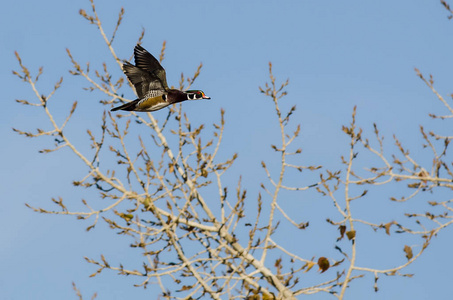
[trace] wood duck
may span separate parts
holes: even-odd
[[[145,112],[158,110],[172,104],[188,100],[211,99],[200,90],[192,90],[182,91],[175,89],[170,89],[167,84],[166,77],[166,72],[157,59],[137,43],[134,49],[135,66],[127,61],[123,65],[123,70],[127,77],[134,86],[138,99],[111,109],[111,111],[123,110],[128,111],[140,111]]]

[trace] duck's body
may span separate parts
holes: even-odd
[[[127,77],[134,86],[138,99],[114,108],[111,111],[121,110],[132,111],[155,111],[172,104],[188,100],[211,99],[199,90],[194,90],[182,91],[168,88],[165,71],[158,61],[147,51],[139,45],[136,45],[134,49],[135,66],[126,61],[123,65],[123,70]]]
[[[143,112],[150,111],[155,111],[163,108],[172,104],[173,104],[188,100],[205,99],[211,99],[203,95],[196,97],[196,92],[200,91],[191,91],[183,92],[179,90],[173,89],[169,89],[162,94],[155,97],[151,92],[141,99],[140,98],[112,109],[112,111],[120,110],[131,111],[139,111]]]

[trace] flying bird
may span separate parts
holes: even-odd
[[[175,89],[170,89],[167,84],[166,77],[166,72],[157,59],[141,46],[137,44],[134,49],[135,66],[127,61],[123,65],[123,70],[129,80],[134,86],[138,99],[111,109],[111,111],[123,110],[128,111],[139,111],[143,112],[156,111],[172,104],[188,100],[211,99],[200,90],[192,90],[182,91]]]

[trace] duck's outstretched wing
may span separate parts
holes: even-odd
[[[123,64],[123,70],[129,80],[133,85],[135,89],[137,95],[139,99],[150,97],[154,97],[162,95],[169,89],[165,86],[159,78],[146,70],[140,68],[129,63],[128,61]]]
[[[168,87],[166,79],[166,73],[164,69],[156,58],[145,49],[141,45],[137,44],[134,49],[134,53],[135,65],[139,68],[147,71],[160,80],[163,87],[168,90]]]

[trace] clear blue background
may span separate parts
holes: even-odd
[[[168,41],[164,64],[169,84],[177,85],[180,73],[191,74],[201,61],[204,67],[193,88],[202,88],[214,101],[185,104],[184,109],[195,122],[210,124],[218,118],[220,107],[226,110],[227,129],[221,155],[225,157],[237,151],[240,158],[232,173],[243,174],[246,183],[254,184],[250,202],[255,199],[258,183],[266,179],[258,163],[274,158],[268,144],[279,142],[278,128],[270,102],[259,93],[258,87],[268,80],[268,62],[272,60],[275,75],[280,82],[290,78],[286,107],[296,104],[298,109],[292,121],[302,124],[302,139],[298,143],[304,150],[304,164],[319,164],[336,169],[340,154],[347,154],[347,139],[341,131],[341,125],[349,123],[353,106],[358,105],[358,122],[371,135],[373,122],[377,122],[390,145],[393,132],[400,137],[416,157],[427,153],[420,150],[419,123],[451,135],[450,123],[435,123],[428,118],[427,113],[445,114],[442,105],[415,74],[414,67],[434,75],[437,90],[448,98],[453,78],[453,23],[447,19],[448,14],[438,1],[407,0],[403,1],[150,1],[96,1],[97,9],[107,33],[112,33],[120,7],[124,5],[126,12],[114,45],[120,58],[129,58],[142,28],[147,29],[143,44],[151,53],[159,54],[163,40]],[[97,30],[77,14],[80,8],[90,12],[89,1],[17,1],[6,2],[0,12],[0,37],[2,102],[0,135],[2,139],[0,177],[1,204],[0,217],[0,290],[2,299],[76,299],[70,284],[74,280],[87,299],[97,290],[99,299],[153,298],[153,291],[132,287],[139,280],[131,277],[120,277],[108,271],[93,279],[87,277],[96,269],[84,261],[83,256],[98,258],[101,252],[116,262],[128,260],[130,240],[119,238],[102,224],[88,234],[84,229],[91,223],[78,221],[73,218],[38,214],[25,207],[24,202],[37,206],[53,208],[49,198],[61,196],[78,209],[81,197],[94,202],[97,196],[72,188],[71,181],[83,177],[85,170],[68,150],[53,154],[42,155],[37,151],[51,145],[44,140],[31,140],[13,133],[11,127],[27,130],[50,127],[41,111],[15,103],[15,99],[34,100],[30,87],[13,76],[10,71],[19,69],[14,54],[16,49],[32,72],[44,65],[44,73],[38,87],[47,94],[61,75],[65,78],[62,88],[55,96],[52,108],[58,119],[62,120],[73,101],[78,100],[81,108],[69,130],[77,142],[87,145],[86,129],[98,125],[103,108],[98,103],[100,94],[84,92],[80,87],[88,85],[80,78],[72,78],[67,71],[71,65],[64,48],[69,48],[80,63],[91,61],[94,69],[105,60],[117,75],[119,70],[108,54]],[[453,266],[451,256],[453,229],[442,231],[422,257],[405,271],[417,275],[412,278],[381,277],[379,294],[372,292],[373,276],[353,283],[347,294],[348,299],[446,299],[450,297]],[[308,201],[302,219],[313,224],[311,239],[332,248],[334,239],[324,241],[316,236],[316,224],[325,224],[325,210],[310,211],[316,206]],[[393,252],[375,248],[360,259],[369,264],[379,255],[387,255],[390,262],[403,262],[402,246]],[[373,204],[358,205],[366,214]],[[125,97],[133,98],[132,90],[124,89]],[[159,119],[167,116],[164,110],[155,114]],[[371,211],[385,217],[386,209]],[[325,198],[323,204],[331,210],[331,203]],[[376,222],[392,220],[376,218]],[[435,199],[428,195],[423,201]],[[314,280],[321,275],[313,272]],[[325,294],[313,298],[325,299]],[[295,250],[303,245],[295,243]]]

